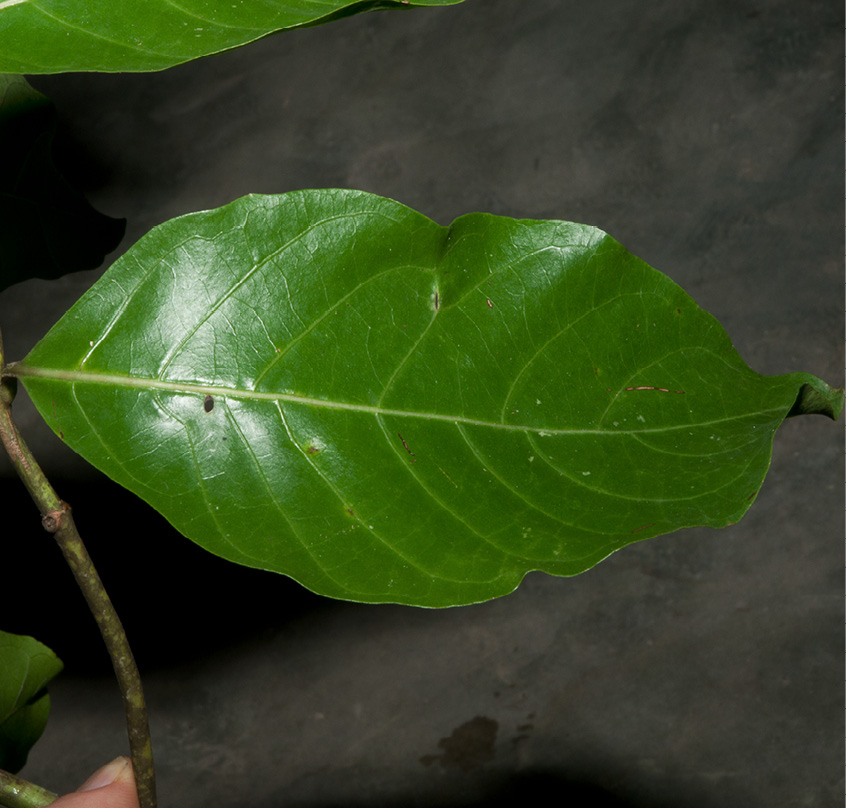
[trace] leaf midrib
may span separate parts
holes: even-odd
[[[784,407],[752,411],[738,415],[687,424],[659,427],[627,429],[554,428],[487,421],[466,416],[414,411],[314,398],[291,393],[266,392],[186,382],[174,382],[123,375],[33,367],[19,362],[6,366],[5,372],[16,377],[28,377],[63,381],[73,384],[82,383],[133,388],[143,390],[161,390],[171,392],[225,397],[256,401],[288,402],[318,408],[434,421],[483,427],[513,432],[531,433],[541,436],[582,435],[611,436],[661,433],[722,424],[762,415],[784,415]]]

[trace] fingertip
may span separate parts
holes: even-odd
[[[99,769],[81,785],[77,792],[85,792],[94,790],[118,783],[134,783],[131,761],[122,755]]]
[[[138,808],[139,804],[135,786],[134,777],[131,761],[125,757],[119,757],[97,771],[75,792],[61,797],[52,804],[59,808]]]

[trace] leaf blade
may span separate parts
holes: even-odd
[[[208,0],[124,0],[110,4],[107,15],[96,2],[66,2],[62,0],[6,0],[0,3],[0,73],[37,74],[77,71],[124,72],[158,71],[198,58],[242,46],[276,32],[320,24],[365,11],[455,4],[463,0],[385,0],[381,3],[362,0],[308,0],[304,2],[268,2],[264,0],[242,0],[238,3],[213,3]]]
[[[49,698],[45,687],[62,670],[63,664],[47,647],[30,637],[15,635],[0,631],[0,668],[3,672],[0,682],[0,768],[15,773],[24,766],[30,749],[42,734],[49,714]]]
[[[594,228],[562,222],[538,222],[471,213],[445,228],[391,200],[351,191],[316,191],[241,199],[224,208],[174,220],[156,229],[120,260],[15,369],[48,422],[77,451],[165,514],[179,530],[224,558],[289,574],[313,590],[336,597],[440,606],[481,600],[510,592],[530,569],[575,575],[626,544],[692,525],[731,525],[749,508],[768,468],[773,434],[810,380],[822,391],[828,387],[805,373],[765,378],[748,369],[717,322],[671,281]]]

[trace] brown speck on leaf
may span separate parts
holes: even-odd
[[[487,304],[489,308],[493,308],[493,304],[491,300],[489,299],[487,299]]]
[[[204,400],[203,408],[206,413],[210,413],[214,408],[214,400],[211,395],[207,395]]]
[[[400,433],[397,433],[402,443],[408,454],[412,456],[411,463],[417,463],[416,459],[414,457],[414,453],[410,449],[408,445]]]
[[[654,526],[654,523],[649,523],[651,524],[644,525],[635,529],[631,531],[631,533],[635,533],[641,531],[650,527]]]
[[[313,445],[308,445],[306,449],[306,453],[310,455],[314,455],[319,453],[320,449],[317,447]]]
[[[434,308],[436,311],[439,310],[439,293],[435,291],[434,298]]]
[[[355,518],[356,515],[353,509],[351,508],[346,508],[346,511],[350,516]]]
[[[443,469],[438,466],[438,468],[441,472],[456,489],[458,489],[458,486],[447,473]]]

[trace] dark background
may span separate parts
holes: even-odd
[[[124,618],[146,680],[162,805],[186,808],[537,804],[772,808],[840,806],[843,796],[843,590],[842,427],[820,417],[792,418],[778,432],[771,471],[756,504],[740,524],[722,531],[690,530],[629,547],[575,580],[532,574],[514,595],[484,605],[441,611],[349,604],[317,598],[284,577],[230,566],[174,534],[163,520],[74,457],[39,421],[22,393],[15,409],[19,424],[60,494],[74,506],[78,524]],[[842,377],[842,9],[827,0],[606,0],[469,0],[457,7],[368,15],[288,34],[158,74],[33,78],[60,110],[59,159],[100,211],[129,220],[121,252],[152,226],[178,214],[218,206],[249,192],[275,193],[306,187],[356,187],[394,198],[444,224],[474,209],[527,218],[562,218],[597,225],[679,283],[722,322],[747,362],[759,372],[810,371],[837,385]],[[3,457],[0,502],[30,518],[3,522],[2,628],[45,640],[67,663],[52,689],[54,714],[23,775],[58,791],[70,790],[101,764],[126,750],[119,695],[86,609]],[[20,358],[102,270],[47,281],[27,281],[0,293],[0,319],[9,359]]]

